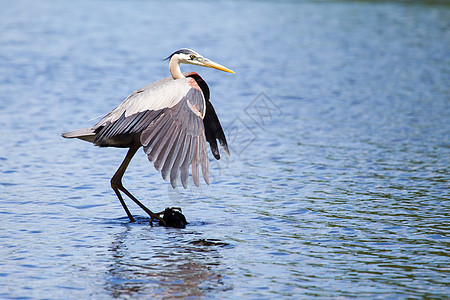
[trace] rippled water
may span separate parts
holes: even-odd
[[[398,298],[419,297],[446,298],[450,293],[449,260],[450,70],[450,7],[444,4],[335,1],[315,2],[216,2],[84,1],[18,1],[0,3],[0,298],[185,298],[316,298]],[[160,60],[179,48],[190,47],[237,72],[233,75],[187,65],[182,69],[198,71],[211,86],[212,100],[229,138],[232,156],[211,164],[211,185],[172,190],[169,183],[163,181],[141,151],[134,157],[123,183],[150,208],[156,211],[172,206],[181,206],[190,224],[184,230],[149,226],[145,212],[129,204],[138,222],[130,224],[108,182],[126,153],[123,149],[100,149],[81,141],[61,139],[61,132],[94,124],[96,120],[123,100],[131,91],[168,75],[167,63]]]

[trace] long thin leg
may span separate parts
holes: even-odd
[[[125,211],[131,222],[135,221],[124,201],[120,191],[124,193],[139,206],[151,217],[151,223],[155,217],[164,223],[165,223],[163,219],[158,215],[151,211],[139,201],[123,186],[122,182],[122,178],[131,160],[137,151],[141,146],[139,141],[135,141],[131,146],[128,151],[125,158],[120,166],[114,175],[111,180],[111,186],[114,191],[119,199]]]

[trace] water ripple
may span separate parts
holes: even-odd
[[[140,298],[144,299],[183,298],[231,299],[306,298],[446,298],[449,294],[450,155],[449,50],[449,8],[438,1],[417,1],[413,4],[341,1],[335,2],[226,2],[176,3],[157,3],[161,14],[154,14],[154,2],[105,2],[35,1],[17,0],[0,9],[2,33],[0,37],[0,204],[0,298],[29,299]],[[141,151],[134,157],[123,183],[148,207],[158,212],[169,206],[181,207],[190,224],[184,230],[151,225],[145,213],[128,201],[137,222],[130,223],[108,182],[125,155],[124,149],[101,149],[80,141],[61,140],[60,132],[89,125],[128,95],[131,91],[168,74],[167,65],[158,60],[180,46],[191,47],[237,71],[234,77],[206,69],[198,70],[211,86],[212,100],[229,140],[232,155],[210,163],[211,185],[173,189],[158,174]],[[240,124],[239,137],[230,128],[231,124]]]

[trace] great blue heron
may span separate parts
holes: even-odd
[[[205,183],[209,184],[208,158],[206,145],[206,141],[210,143],[211,151],[216,159],[220,159],[217,139],[226,154],[230,156],[224,132],[210,100],[210,93],[207,83],[196,73],[182,73],[178,64],[182,63],[214,68],[226,72],[235,73],[229,69],[204,57],[190,49],[180,49],[169,56],[169,68],[172,76],[157,81],[135,91],[123,101],[120,105],[105,116],[95,126],[61,134],[65,138],[76,138],[92,142],[95,146],[129,148],[125,158],[111,180],[111,186],[121,203],[131,222],[135,220],[127,207],[120,192],[125,194],[145,211],[151,218],[151,222],[156,218],[164,223],[160,213],[154,213],[134,197],[122,184],[122,178],[132,158],[140,147],[142,146],[149,159],[165,180],[170,179],[171,185],[175,188],[179,175],[184,188],[187,187],[190,166],[194,184],[199,187],[199,170],[200,166]]]

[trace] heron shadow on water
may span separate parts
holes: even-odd
[[[180,208],[168,208],[164,211],[157,213],[152,212],[126,189],[122,183],[122,178],[131,160],[141,146],[149,159],[161,174],[164,180],[170,180],[171,185],[175,189],[179,177],[184,188],[186,189],[190,170],[194,184],[198,187],[200,169],[205,182],[209,185],[209,168],[206,142],[208,142],[214,157],[218,160],[220,156],[217,139],[226,155],[230,155],[226,138],[216,113],[210,101],[210,91],[208,85],[196,72],[182,73],[180,69],[181,63],[213,68],[230,73],[235,73],[227,68],[204,57],[191,49],[182,49],[175,52],[168,57],[171,76],[155,82],[135,91],[124,100],[121,104],[105,116],[94,126],[68,132],[61,134],[65,138],[76,138],[90,142],[97,146],[108,147],[129,148],[125,158],[114,175],[111,179],[111,185],[131,222],[135,221],[123,198],[122,193],[126,195],[147,213],[150,217],[150,225],[156,218],[163,226],[184,228],[187,222]]]

